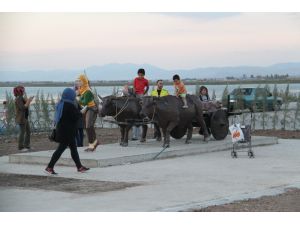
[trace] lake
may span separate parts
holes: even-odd
[[[38,91],[43,91],[43,92],[46,96],[49,94],[53,96],[55,99],[63,91],[65,87],[27,87],[26,90],[28,96],[36,95]],[[121,86],[117,87],[109,86],[95,86],[97,87],[93,87],[98,91],[96,92],[102,96],[104,96],[111,95],[114,89],[122,89],[122,87]],[[217,98],[218,99],[222,98],[222,94],[226,85],[206,85],[209,91],[210,96],[214,90]],[[0,100],[1,104],[2,102],[5,98],[6,92],[11,93],[12,93],[13,87],[0,87]],[[231,85],[228,85],[229,92],[236,88],[240,86],[243,87],[258,87],[259,85],[260,84],[250,84],[242,85],[235,84]],[[295,94],[300,93],[300,83],[292,83],[294,84],[290,84],[290,92]],[[189,94],[195,94],[196,86],[197,85],[186,85],[187,90]],[[174,94],[174,87],[171,85],[167,85],[163,88],[166,88],[168,90],[170,94]],[[277,84],[278,89],[280,92],[280,90],[284,91],[287,85],[288,84]],[[271,90],[274,88],[274,84],[269,84]],[[259,86],[264,88],[264,84]],[[151,91],[153,87],[151,85],[150,90]]]

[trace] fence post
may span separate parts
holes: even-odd
[[[287,121],[289,109],[288,110],[289,104],[289,84],[288,84],[284,93],[283,99],[284,105],[283,119],[282,123],[283,121],[283,125],[282,129],[285,130],[286,130]]]
[[[300,121],[300,116],[299,118],[300,114],[300,93],[298,93],[297,100],[296,108],[295,112],[294,117],[293,123],[294,121],[293,128],[294,130],[298,130],[297,127],[297,125]]]

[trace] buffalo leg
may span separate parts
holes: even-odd
[[[166,139],[166,128],[162,128],[164,139],[163,147],[165,147]]]
[[[166,136],[166,127],[163,127],[162,130],[163,135],[164,139],[165,142]]]
[[[170,145],[170,132],[176,127],[178,123],[176,122],[170,122],[165,131],[164,143],[163,147],[168,148]]]
[[[202,128],[204,137],[204,141],[208,141],[209,137],[209,135],[207,127],[204,119],[202,107],[200,104],[195,104],[196,106],[196,110],[197,112],[196,117],[196,121],[199,123],[201,128]]]
[[[154,123],[154,139],[155,137],[157,141],[161,141],[161,133],[159,125],[156,123]]]
[[[142,128],[142,134],[140,142],[145,142],[146,140],[147,131],[148,127],[147,125],[143,125]]]
[[[208,141],[209,135],[207,127],[202,114],[200,115],[198,115],[197,120],[196,118],[197,122],[201,125],[200,126],[203,130],[204,140],[207,141]]]
[[[122,125],[120,126],[121,138],[120,145],[122,146],[124,143],[125,129],[126,128]]]
[[[125,127],[125,131],[124,134],[125,132],[123,145],[125,147],[129,146],[128,145],[128,140],[129,130],[130,130],[132,126],[128,125]]]
[[[185,142],[186,144],[190,144],[191,142],[192,135],[193,131],[193,126],[191,123],[188,127],[187,137]]]

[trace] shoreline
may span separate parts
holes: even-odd
[[[251,79],[243,80],[245,79],[225,80],[211,80],[201,79],[197,80],[193,79],[182,79],[185,85],[214,85],[249,84],[285,84],[300,83],[300,77],[294,77],[296,78],[284,79]],[[41,81],[15,81],[13,82],[0,82],[0,87],[13,87],[21,83],[25,86],[30,87],[57,87],[74,86],[74,81],[64,82]],[[94,86],[104,87],[107,86],[122,86],[127,83],[132,83],[132,80],[122,80],[118,81],[91,81],[91,85]],[[169,80],[163,80],[165,85],[173,85],[173,82]],[[150,85],[155,85],[155,81],[150,81]]]

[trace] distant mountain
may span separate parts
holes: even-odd
[[[291,76],[300,76],[300,62],[295,63],[282,63],[264,67],[254,66],[221,67],[213,67],[189,69],[169,70],[164,69],[148,64],[118,64],[116,63],[99,66],[92,66],[84,69],[86,72],[90,80],[128,80],[133,79],[136,75],[138,68],[144,68],[146,71],[146,75],[150,80],[163,79],[170,79],[175,73],[179,74],[183,78],[195,78],[199,79],[208,78],[223,78],[227,76],[231,76],[240,77],[244,75],[252,75],[288,74]],[[0,71],[0,75],[1,81],[70,81],[75,80],[78,75],[84,71],[82,70],[32,70],[30,71]]]

